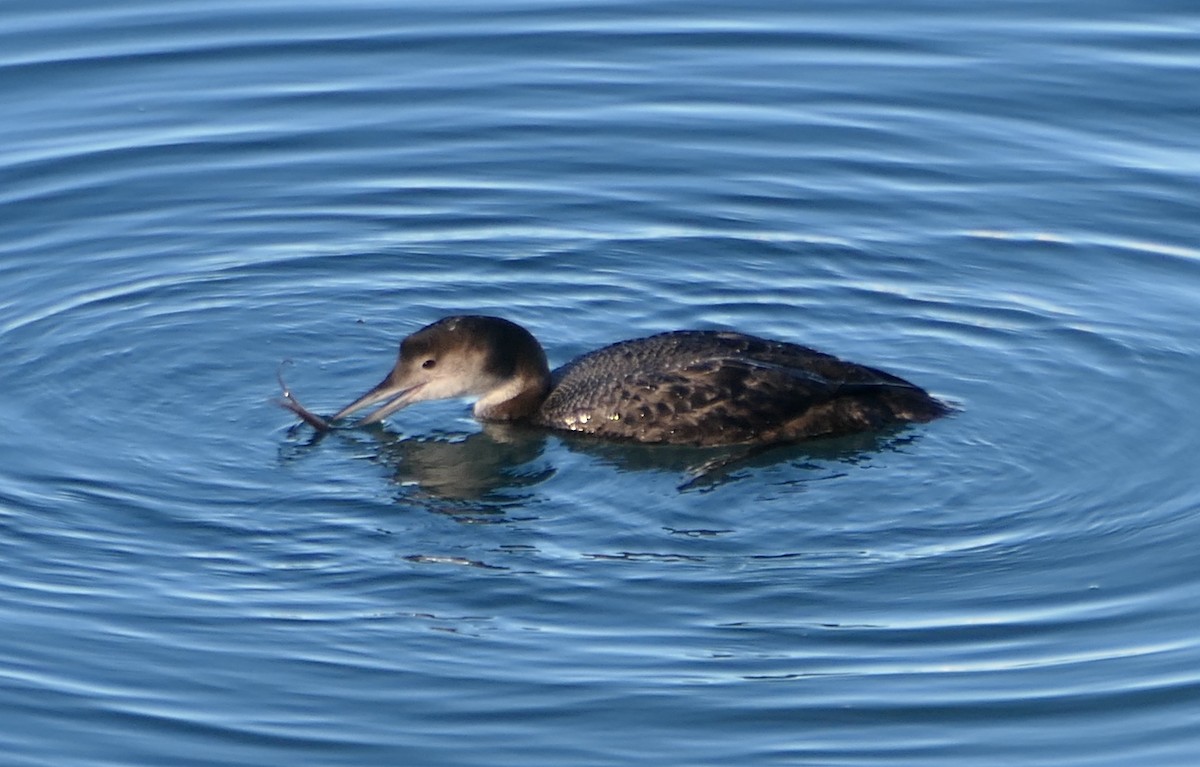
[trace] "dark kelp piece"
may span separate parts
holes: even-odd
[[[277,378],[282,392],[280,398],[273,401],[278,405],[292,412],[315,429],[322,432],[331,430],[333,426],[329,421],[305,408],[295,397],[285,382],[282,375],[282,368],[290,362],[285,359],[277,372]]]

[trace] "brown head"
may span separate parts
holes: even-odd
[[[484,316],[455,316],[442,319],[415,332],[402,341],[395,367],[384,380],[333,416],[336,421],[368,406],[385,403],[360,422],[366,424],[380,421],[396,411],[414,402],[462,397],[478,397],[473,411],[477,417],[487,420],[517,420],[529,416],[538,408],[548,392],[550,377],[545,353],[535,338],[521,326],[500,318]]]

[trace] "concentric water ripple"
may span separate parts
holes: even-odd
[[[440,8],[122,2],[111,8],[14,7],[0,34],[7,117],[0,130],[0,424],[0,534],[6,567],[0,594],[0,740],[14,764],[207,764],[1191,764],[1198,692],[1194,371],[1200,358],[1200,217],[1195,216],[1195,18],[1114,8],[792,8],[770,3],[741,6],[456,4]],[[272,403],[279,365],[304,403],[327,412],[380,379],[404,334],[446,313],[500,313],[530,327],[556,363],[613,340],[683,326],[736,328],[798,341],[917,380],[957,407],[953,417],[899,433],[787,448],[693,480],[710,456],[481,429],[456,402],[406,410],[385,430],[314,436]]]

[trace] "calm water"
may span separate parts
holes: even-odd
[[[0,745],[5,765],[1193,765],[1200,759],[1200,410],[1200,12],[1192,2],[619,2],[281,3],[9,1],[0,24],[0,424]],[[300,399],[326,413],[380,379],[405,332],[456,311],[502,314],[533,329],[555,363],[622,337],[681,327],[735,328],[798,341],[911,378],[962,408],[956,417],[897,433],[786,449],[695,479],[711,455],[481,430],[457,401],[406,410],[383,429],[316,438],[270,402],[280,361]]]

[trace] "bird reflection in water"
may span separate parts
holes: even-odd
[[[613,443],[577,435],[549,434],[544,430],[517,424],[483,423],[473,432],[436,432],[407,437],[381,425],[363,429],[316,432],[303,444],[292,443],[285,458],[296,459],[330,437],[362,444],[367,439],[372,460],[389,471],[389,480],[403,490],[404,499],[438,502],[437,508],[471,522],[510,521],[512,512],[524,509],[533,489],[550,480],[557,472],[545,456],[549,442],[604,465],[621,474],[657,473],[670,475],[679,492],[708,492],[746,477],[749,471],[788,463],[804,471],[788,484],[830,479],[844,473],[843,467],[865,464],[873,455],[902,448],[918,437],[902,431],[860,434],[799,444],[754,447],[736,446],[711,448]]]

